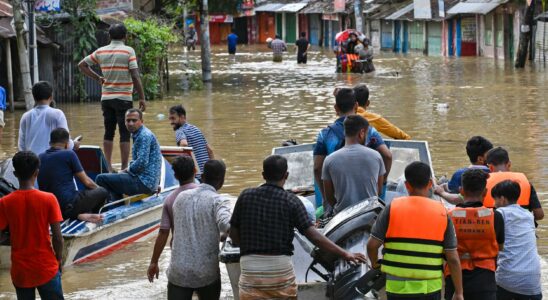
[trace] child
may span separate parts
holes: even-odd
[[[534,217],[529,211],[519,206],[517,202],[521,192],[520,186],[516,181],[506,180],[495,185],[491,192],[493,198],[494,198],[497,211],[501,213],[504,219],[505,237],[504,249],[499,252],[497,270],[496,268],[497,296],[497,300],[528,299],[542,299],[540,259],[537,250]]]
[[[20,189],[0,199],[0,231],[9,227],[11,247],[11,275],[18,299],[35,299],[35,290],[37,289],[42,299],[56,300],[64,299],[61,284],[61,270],[63,243],[60,225],[62,217],[60,208],[55,195],[37,190],[33,187],[37,177],[40,163],[38,158],[32,151],[20,151],[13,158],[14,174],[18,178]],[[50,227],[52,234],[51,240],[49,231]]]

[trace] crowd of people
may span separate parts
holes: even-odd
[[[180,185],[164,201],[159,231],[147,273],[150,282],[161,274],[158,262],[171,234],[167,299],[191,299],[195,292],[200,299],[219,299],[221,291],[219,260],[219,242],[229,237],[240,249],[239,299],[297,299],[297,285],[292,263],[294,230],[298,230],[316,246],[352,264],[366,264],[387,274],[386,291],[387,299],[442,299],[442,287],[445,286],[445,299],[542,299],[540,261],[536,248],[535,221],[543,219],[544,214],[535,190],[524,173],[512,172],[508,151],[479,136],[472,137],[465,146],[472,165],[457,171],[449,183],[437,185],[433,180],[430,165],[415,161],[405,168],[406,195],[388,202],[373,226],[367,248],[359,253],[350,253],[321,234],[302,201],[294,194],[283,189],[288,176],[288,161],[283,156],[271,155],[263,160],[262,176],[265,184],[241,191],[232,212],[230,202],[218,193],[225,181],[226,167],[223,161],[215,159],[211,148],[198,128],[187,122],[185,107],[178,105],[169,109],[169,120],[175,132],[175,145],[193,147],[198,167],[190,156],[177,157],[172,163],[173,172]],[[78,150],[80,141],[71,139],[65,115],[61,110],[50,107],[53,90],[47,82],[36,82],[32,90],[37,106],[22,116],[19,133],[19,151],[12,159],[20,189],[0,199],[0,231],[9,227],[12,251],[12,279],[18,299],[34,299],[36,289],[43,299],[63,299],[61,279],[63,246],[60,223],[67,218],[96,223],[101,223],[100,207],[125,195],[150,194],[157,191],[162,160],[159,143],[152,131],[144,125],[143,112],[146,107],[133,50],[123,44],[126,28],[115,24],[111,29],[112,43],[85,58],[79,66],[85,73],[103,84],[102,106],[105,125],[104,145],[110,170],[114,132],[118,123],[122,156],[122,171],[98,175],[94,182],[87,176],[74,150]],[[370,102],[368,86],[361,84],[351,88],[339,88],[334,91],[336,121],[319,132],[313,154],[316,189],[316,206],[323,208],[321,218],[328,218],[366,199],[377,197],[383,200],[393,156],[379,132],[393,138],[410,139],[409,135],[379,115],[367,111]],[[139,91],[140,109],[133,108],[130,96],[134,86]],[[440,201],[432,200],[432,191],[457,207],[448,210]],[[102,77],[88,67],[96,63],[102,68]],[[76,177],[84,188],[78,191],[74,183]],[[378,255],[382,246],[382,260]]]

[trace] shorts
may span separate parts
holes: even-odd
[[[113,141],[115,135],[116,125],[117,123],[119,130],[120,138],[120,142],[130,142],[130,134],[125,125],[125,114],[128,109],[133,108],[133,102],[124,100],[116,99],[112,99],[110,100],[105,100],[101,101],[101,105],[103,113],[105,131],[104,136],[104,140],[109,141]]]
[[[4,117],[4,113],[3,110],[0,109],[0,127],[2,127],[2,129],[5,125]]]
[[[228,53],[231,54],[236,54],[236,47],[233,48],[231,47],[228,48]]]
[[[273,54],[273,62],[282,62],[283,60],[283,54]]]

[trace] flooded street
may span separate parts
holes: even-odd
[[[506,147],[509,151],[513,170],[526,173],[536,189],[544,207],[548,207],[548,72],[544,69],[515,70],[512,65],[486,58],[462,58],[380,55],[375,59],[376,74],[334,74],[335,58],[330,52],[310,51],[308,65],[297,65],[291,50],[282,64],[273,64],[265,46],[246,46],[238,48],[239,54],[234,58],[227,56],[225,47],[214,48],[213,65],[214,82],[211,90],[183,92],[179,87],[184,73],[181,68],[185,55],[175,49],[170,62],[170,93],[163,101],[149,101],[144,122],[157,136],[162,145],[175,145],[174,134],[167,118],[169,106],[182,103],[187,110],[187,120],[202,130],[215,152],[216,157],[225,160],[228,169],[226,182],[222,192],[237,195],[243,188],[261,184],[261,160],[284,140],[295,139],[300,143],[314,143],[318,131],[335,119],[333,89],[337,86],[347,86],[362,82],[369,86],[371,93],[371,111],[382,115],[408,133],[416,140],[429,141],[436,176],[450,175],[458,168],[469,165],[464,147],[467,139],[474,135],[486,136],[493,144]],[[165,270],[169,262],[169,249],[165,250],[160,262],[161,272],[160,280],[151,284],[146,280],[146,272],[152,251],[153,240],[131,245],[103,259],[68,268],[63,275],[63,286],[67,299],[150,299],[165,298],[167,282]],[[58,104],[64,110],[73,136],[84,135],[83,144],[101,145],[103,132],[101,109],[98,103],[82,104]],[[0,151],[0,160],[12,155],[17,150],[17,130],[22,111],[6,114],[6,125]],[[537,230],[539,249],[545,267],[548,260],[548,221],[542,221]],[[0,299],[10,299],[15,297],[8,270],[0,270]],[[231,294],[230,286],[224,273],[223,297]],[[199,50],[189,55],[190,62],[199,63]],[[543,273],[544,292],[548,293],[548,272]],[[115,149],[115,161],[119,161],[119,150]]]

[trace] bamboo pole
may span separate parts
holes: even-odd
[[[15,107],[14,106],[14,96],[13,79],[12,66],[11,47],[10,38],[6,39],[6,50],[7,66],[8,88],[9,99],[10,105],[10,112],[14,112]]]

